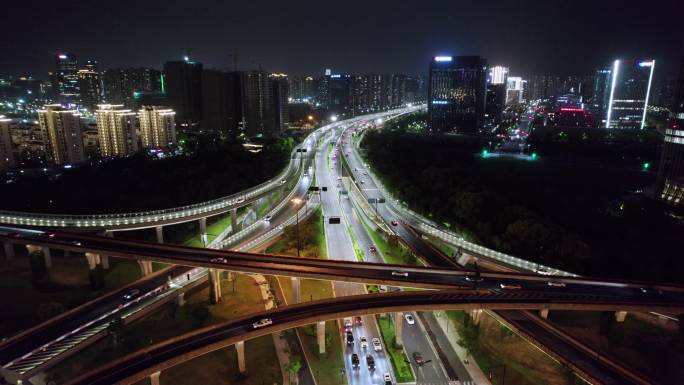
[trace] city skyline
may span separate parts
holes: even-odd
[[[0,30],[4,35],[15,37],[0,44],[4,52],[13,52],[0,60],[0,73],[4,75],[32,75],[40,79],[53,69],[49,57],[59,52],[72,52],[81,60],[97,60],[102,68],[137,66],[160,68],[166,60],[181,60],[185,54],[204,63],[206,68],[233,69],[236,61],[239,69],[254,69],[260,66],[271,71],[298,74],[317,74],[330,67],[338,73],[392,73],[426,74],[423,58],[442,53],[456,56],[475,55],[486,57],[491,65],[506,65],[516,75],[543,74],[565,75],[591,73],[601,64],[612,60],[651,57],[658,61],[661,71],[655,76],[674,77],[683,48],[678,36],[676,16],[678,7],[675,1],[657,1],[648,8],[619,6],[614,1],[595,4],[583,1],[565,5],[546,5],[533,1],[521,5],[504,3],[484,5],[468,2],[416,8],[405,5],[365,4],[363,16],[348,17],[348,12],[326,10],[308,3],[283,6],[272,5],[257,9],[247,4],[208,4],[187,9],[181,5],[149,3],[134,6],[125,1],[108,10],[112,16],[101,20],[96,6],[74,4],[40,5],[43,12],[31,13],[32,18],[11,18]],[[29,2],[9,5],[8,14],[21,14],[33,5]],[[263,16],[264,22],[254,25],[246,24],[249,15],[256,12]],[[93,34],[88,24],[78,20],[93,20],[97,17],[99,30]],[[381,44],[386,35],[401,43]],[[173,22],[174,17],[190,16],[181,23]],[[59,24],[51,19],[55,14],[61,17]],[[363,35],[364,39],[348,39],[356,34]],[[24,35],[15,31],[31,31]]]

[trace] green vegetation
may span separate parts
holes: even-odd
[[[364,223],[364,227],[386,263],[391,264],[403,264],[414,265],[418,263],[417,258],[406,247],[402,245],[396,237],[388,237],[379,227],[375,230],[371,229],[368,225]]]
[[[551,359],[538,349],[486,314],[482,314],[479,326],[473,323],[471,317],[463,311],[448,311],[447,314],[453,325],[457,327],[460,338],[458,342],[475,361],[485,374],[492,373],[493,385],[502,384],[503,367],[506,366],[506,374],[505,383],[511,385],[560,384],[582,384],[570,371]]]
[[[398,383],[416,381],[408,359],[402,347],[396,345],[396,342],[394,326],[389,316],[376,316],[378,324],[386,351],[389,355],[392,366]]]
[[[640,133],[593,131],[575,136],[575,132],[550,132],[548,138],[540,133],[531,139],[532,148],[540,155],[537,162],[504,157],[482,158],[479,154],[486,142],[481,138],[446,135],[428,135],[385,130],[368,132],[362,143],[365,157],[378,173],[383,182],[400,199],[413,209],[460,232],[466,228],[465,237],[493,248],[537,262],[581,274],[600,276],[683,282],[684,261],[678,254],[683,226],[667,215],[658,204],[635,192],[648,190],[656,178],[658,137],[649,131]],[[643,255],[649,255],[649,264],[643,264]],[[645,161],[651,165],[646,171],[642,170]]]
[[[143,211],[181,206],[214,199],[249,188],[273,177],[287,164],[293,144],[291,140],[275,140],[264,144],[264,149],[259,153],[252,153],[244,149],[240,143],[229,143],[187,155],[179,155],[163,159],[157,159],[141,154],[127,158],[117,159],[65,171],[59,178],[52,180],[43,177],[27,178],[0,187],[0,194],[4,197],[1,209],[13,210],[79,214]]]
[[[304,257],[311,257],[326,258],[327,254],[325,237],[322,214],[319,207],[307,218],[299,221],[300,255]],[[282,237],[267,249],[267,253],[297,256],[297,226],[294,224],[284,228]]]
[[[345,369],[342,343],[338,331],[339,329],[336,321],[326,321],[326,352],[320,355],[315,330],[315,326],[311,326],[299,328],[299,333],[308,361],[318,385],[340,385],[347,384],[347,376],[340,371]]]
[[[263,311],[264,305],[259,289],[251,277],[239,274],[235,276],[235,281],[222,280],[222,299],[215,305],[209,304],[209,288],[205,286],[186,294],[187,303],[181,308],[170,302],[144,319],[128,325],[119,325],[110,329],[111,335],[100,342],[92,345],[68,358],[47,373],[49,378],[59,383],[89,368],[122,356],[150,345],[208,325],[233,319],[254,312]],[[211,380],[200,382],[210,384],[257,384],[268,377],[271,384],[281,376],[277,363],[277,359],[272,339],[268,336],[246,342],[248,372],[254,374],[245,378],[239,377],[234,347],[221,350],[222,354],[210,354],[187,362],[161,375],[170,383],[191,384],[198,382],[188,382],[186,373],[198,374],[205,372],[204,376],[212,376]],[[217,369],[216,373],[207,372],[206,367]],[[229,357],[225,358],[227,350]],[[215,375],[222,372],[221,376]]]

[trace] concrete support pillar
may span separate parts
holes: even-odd
[[[155,227],[156,233],[157,243],[164,243],[163,228],[163,226],[157,226]]]
[[[236,343],[235,347],[237,352],[238,364],[239,372],[243,374],[247,372],[245,358],[245,356],[244,341],[240,341]]]
[[[150,375],[150,379],[151,385],[160,385],[160,376],[161,372],[159,371],[155,372]]]
[[[212,293],[215,300],[217,302],[221,299],[221,294],[220,269],[208,269],[208,271]]]
[[[468,264],[473,259],[472,256],[471,256],[467,254],[462,254],[458,259],[458,261],[457,261],[459,265],[464,266]]]
[[[15,253],[14,246],[12,243],[8,242],[3,242],[5,259],[9,261],[10,260],[15,257]]]
[[[397,346],[402,346],[402,330],[403,326],[404,316],[402,312],[396,312],[398,313],[394,313],[395,329],[395,342]]]
[[[232,282],[236,277],[235,278],[235,273],[232,271],[226,271],[226,279],[230,282]]]
[[[483,311],[480,309],[473,309],[475,310],[471,310],[470,313],[472,320],[475,325],[478,325],[480,321],[482,314]]]
[[[199,231],[201,235],[206,235],[207,231],[206,229],[207,223],[207,218],[205,217],[199,219],[199,227],[200,231]]]
[[[185,304],[185,300],[184,295],[186,293],[179,293],[177,297],[176,298],[176,305],[180,307],[184,305]]]
[[[253,210],[255,215],[255,219],[259,219],[258,207],[261,200],[262,199],[257,199],[253,201],[251,205],[252,209]]]
[[[45,267],[49,269],[51,266],[52,268],[52,262],[50,249],[46,247],[42,247],[42,251],[44,259],[45,265]]]
[[[297,304],[301,302],[301,296],[300,279],[297,277],[291,277],[292,290],[293,298],[293,304]]]
[[[615,312],[615,318],[617,322],[624,322],[626,317],[627,313],[626,311],[619,311]]]
[[[549,309],[540,309],[539,313],[541,318],[545,319],[549,319],[548,318]]]
[[[239,227],[237,217],[237,209],[235,208],[230,210],[231,220],[231,232],[233,233],[237,233],[235,232],[239,231]]]
[[[93,270],[96,269],[97,265],[101,263],[101,257],[99,254],[87,252],[85,254],[88,263],[89,269],[89,270]]]
[[[325,352],[325,321],[321,321],[317,323],[317,338],[319,350],[319,354],[324,354]]]
[[[141,260],[137,260],[141,270],[141,276],[146,276],[152,273],[153,271],[152,262],[147,260]]]
[[[104,270],[108,270],[110,266],[109,261],[109,256],[105,255],[101,255],[100,259],[102,267]]]

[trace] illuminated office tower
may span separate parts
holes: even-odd
[[[483,127],[484,121],[486,97],[486,59],[476,56],[462,56],[458,57],[444,56],[436,56],[430,63],[429,69],[428,96],[428,127],[431,131],[442,132],[477,133]]]
[[[0,172],[5,171],[15,166],[14,155],[12,149],[12,141],[10,131],[10,127],[11,119],[3,117],[5,115],[0,115]]]
[[[100,104],[95,112],[100,152],[103,157],[122,156],[134,153],[138,150],[138,143],[136,131],[137,127],[136,115],[131,109],[125,109],[123,105]]]
[[[603,95],[608,100],[604,104],[606,110],[603,124],[604,128],[623,129],[643,129],[644,125],[655,65],[655,60],[615,60],[610,68],[605,69],[611,72],[604,79],[610,83]]]
[[[666,130],[665,134],[656,190],[657,197],[667,204],[677,209],[684,214],[684,58],[681,64],[679,77],[675,90],[674,101],[671,112],[669,126]]]
[[[59,53],[55,55],[55,72],[50,74],[55,100],[60,103],[68,107],[75,107],[80,101],[80,92],[78,72],[78,63],[75,55],[67,53]]]
[[[44,108],[38,111],[38,115],[45,149],[46,157],[48,161],[57,165],[78,163],[84,161],[84,156],[80,115],[77,110],[67,109],[58,104],[45,105]]]
[[[140,128],[141,143],[143,148],[160,147],[165,147],[176,143],[175,118],[175,112],[171,109],[164,108],[156,106],[143,106],[138,113]]]
[[[526,81],[519,77],[507,77],[506,100],[506,105],[513,105],[522,104],[524,100],[523,93],[524,95],[525,85]]]
[[[489,127],[493,127],[497,125],[501,122],[503,111],[507,96],[507,86],[508,68],[501,66],[494,66],[489,69],[487,83],[486,96],[485,125]]]

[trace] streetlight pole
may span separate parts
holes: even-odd
[[[301,246],[300,242],[299,221],[299,204],[303,202],[303,200],[299,198],[294,198],[290,201],[295,205],[296,215],[296,225],[297,247],[297,255],[299,258],[300,254],[300,250]]]

